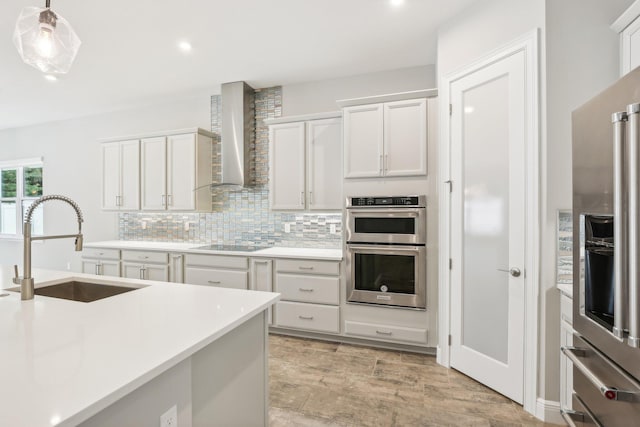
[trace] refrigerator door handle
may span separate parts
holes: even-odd
[[[640,149],[639,145],[640,139],[640,104],[632,104],[627,107],[628,125],[628,136],[625,146],[627,159],[626,164],[627,171],[628,209],[628,249],[627,258],[634,261],[627,263],[628,269],[628,294],[623,296],[628,296],[628,345],[636,348],[640,347],[640,315],[639,311],[640,297],[640,267],[636,261],[640,255],[640,208],[640,189],[638,185],[640,161]],[[616,318],[619,312],[615,312]]]
[[[612,115],[612,120],[614,132],[614,145],[613,149],[614,159],[614,192],[613,196],[614,202],[613,210],[614,218],[614,283],[614,323],[612,331],[617,338],[624,339],[628,331],[628,294],[627,289],[628,279],[628,260],[633,258],[629,258],[628,226],[629,226],[627,211],[627,197],[630,187],[628,179],[627,159],[630,151],[627,142],[626,126],[628,118],[627,112],[619,112]]]

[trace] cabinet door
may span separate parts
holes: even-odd
[[[640,18],[637,18],[623,30],[620,37],[621,39],[621,75],[623,75],[640,65]]]
[[[307,122],[308,165],[307,169],[308,207],[312,210],[338,210],[342,209],[343,200],[342,195],[342,173],[343,169],[342,160],[341,119],[327,119],[325,120],[316,120]]]
[[[145,264],[144,267],[143,277],[147,280],[158,281],[162,281],[169,282],[169,265],[159,265]]]
[[[96,275],[100,274],[99,271],[99,261],[95,260],[87,260],[83,259],[82,262],[82,273],[85,274],[92,274]]]
[[[416,99],[385,103],[384,108],[384,176],[407,176],[426,175],[427,171],[427,106],[426,99]]]
[[[344,178],[378,177],[382,174],[383,136],[383,104],[373,104],[369,105],[343,108],[344,154]]]
[[[176,283],[184,283],[184,254],[170,254],[170,276],[169,281]]]
[[[119,206],[121,210],[140,210],[140,144],[138,140],[124,141],[120,143],[120,193]]]
[[[274,125],[270,126],[270,166],[269,170],[270,176],[269,184],[270,188],[269,196],[271,209],[278,210],[301,210],[305,208],[305,122],[296,122]]]
[[[142,139],[141,144],[141,180],[142,210],[166,210],[166,137],[158,137],[153,138]]]
[[[99,268],[99,274],[105,276],[116,277],[120,277],[120,261],[101,261]]]
[[[269,292],[273,292],[273,261],[265,259],[251,259],[251,274],[250,289],[260,291]],[[269,307],[268,314],[268,319],[270,326],[273,322],[273,318],[272,309]]]
[[[123,262],[122,265],[122,277],[126,278],[137,279],[144,279],[143,273],[144,273],[143,269],[143,265],[135,263],[131,263]]]
[[[112,143],[103,143],[101,146],[102,168],[102,194],[101,207],[105,210],[119,210],[120,184],[120,142],[114,142]]]
[[[183,211],[186,210],[195,210],[196,168],[196,141],[195,134],[186,134],[169,136],[167,142],[167,209]]]

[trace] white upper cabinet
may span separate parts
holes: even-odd
[[[270,165],[269,171],[270,199],[271,209],[282,210],[298,210],[305,209],[305,122],[300,122],[279,124],[270,126],[270,145],[269,149]]]
[[[142,204],[142,210],[164,210],[166,206],[166,137],[155,137],[153,138],[144,138],[141,142],[141,166],[142,178],[141,182]]]
[[[409,176],[426,175],[427,171],[427,102],[425,98],[415,100],[391,102],[384,104],[384,156],[383,163],[384,167],[383,174],[387,176]]]
[[[342,123],[339,118],[309,121],[306,123],[307,129],[307,146],[308,160],[307,167],[308,209],[313,210],[334,210],[342,208],[342,150],[341,127]]]
[[[270,125],[270,175],[269,179],[270,197],[270,207],[274,210],[338,210],[342,208],[342,164],[341,119],[335,115],[326,119],[301,120],[283,123],[278,119],[279,123]]]
[[[106,210],[187,211],[211,211],[212,155],[212,133],[200,129],[188,129],[179,131],[143,136],[135,140],[102,142],[103,179],[102,208]]]
[[[138,140],[130,140],[106,143],[101,146],[102,158],[102,210],[140,210],[140,144]]]
[[[620,35],[620,73],[622,76],[640,65],[640,1],[635,1],[610,27]]]
[[[375,98],[388,98],[390,102],[369,103],[362,105],[347,105],[343,107],[344,127],[344,178],[355,178],[409,176],[422,176],[427,174],[427,98],[416,98],[395,100],[398,96],[388,95]],[[338,103],[351,104],[360,100],[345,100]],[[363,102],[370,102],[370,99],[363,99]]]
[[[383,104],[371,104],[371,105],[348,107],[343,110],[344,130],[344,178],[360,178],[381,176],[383,165],[383,142],[384,132],[383,121],[384,115]]]

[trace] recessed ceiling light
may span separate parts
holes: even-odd
[[[45,74],[44,77],[46,80],[51,81],[57,81],[57,77],[55,75],[49,74]]]
[[[184,52],[189,52],[192,50],[192,46],[189,42],[183,41],[181,42],[179,42],[178,45],[179,49],[183,51]]]
[[[397,7],[403,5],[405,2],[405,0],[390,0],[390,4],[393,6]]]

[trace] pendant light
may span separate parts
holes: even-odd
[[[46,0],[46,8],[32,7],[27,7],[22,10],[17,21],[13,37],[13,42],[24,62],[45,73],[66,74],[69,70],[79,49],[81,42],[67,20],[50,9],[50,0]]]

